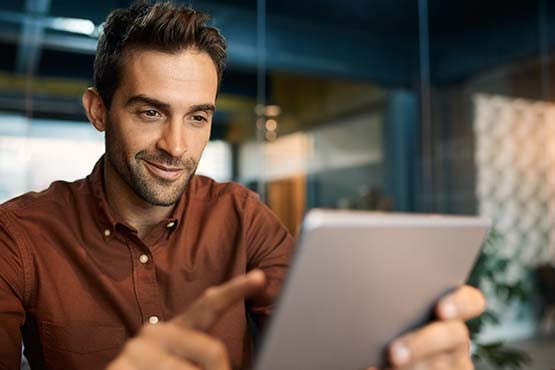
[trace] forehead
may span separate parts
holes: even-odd
[[[205,103],[214,103],[216,97],[218,84],[218,76],[216,66],[208,54],[194,49],[186,49],[173,53],[144,49],[132,49],[124,53],[121,84],[118,89],[126,97],[142,94],[172,104],[183,105]]]

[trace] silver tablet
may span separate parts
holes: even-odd
[[[395,337],[431,319],[434,305],[442,295],[465,282],[487,234],[490,225],[486,220],[475,217],[441,216],[340,211],[313,210],[305,217],[301,239],[274,314],[255,362],[256,370],[348,370],[364,369],[373,365],[383,365],[386,345]]]

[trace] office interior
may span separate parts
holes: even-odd
[[[462,2],[435,0],[191,0],[186,3],[213,15],[212,24],[221,29],[229,44],[228,66],[223,78],[212,129],[212,137],[197,171],[221,181],[237,181],[256,191],[294,235],[299,235],[303,215],[311,208],[353,209],[369,211],[479,215],[492,219],[495,233],[490,253],[499,263],[489,267],[499,280],[480,282],[499,320],[485,322],[474,341],[491,344],[499,340],[530,355],[531,361],[522,368],[543,369],[555,367],[555,288],[552,267],[555,263],[555,38],[555,0],[469,0]],[[102,22],[111,9],[128,6],[129,1],[1,0],[0,9],[0,203],[28,191],[44,190],[55,179],[72,180],[86,176],[104,151],[104,137],[88,123],[81,105],[81,95],[91,82],[95,49]],[[476,368],[492,369],[494,365],[477,359]]]

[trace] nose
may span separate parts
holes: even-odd
[[[157,143],[157,148],[164,151],[168,154],[175,158],[181,158],[187,150],[186,137],[185,129],[181,120],[177,119],[173,119],[165,124],[162,129],[162,133]]]

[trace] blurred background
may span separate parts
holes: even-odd
[[[486,343],[504,339],[531,354],[534,367],[545,369],[554,364],[555,291],[550,263],[555,261],[555,74],[555,1],[539,0],[444,1],[440,0],[191,0],[186,3],[210,13],[229,42],[229,58],[214,119],[212,139],[197,171],[221,181],[239,181],[257,192],[295,235],[306,210],[316,207],[449,214],[482,215],[493,219],[496,237],[490,244],[496,265],[484,266],[493,278],[479,281],[499,319],[490,321],[480,328],[479,339]],[[81,105],[81,93],[90,85],[94,55],[101,24],[111,9],[128,6],[129,0],[72,1],[68,0],[0,0],[0,202],[27,191],[43,189],[55,179],[73,180],[87,175],[104,150],[103,137],[88,124]]]

